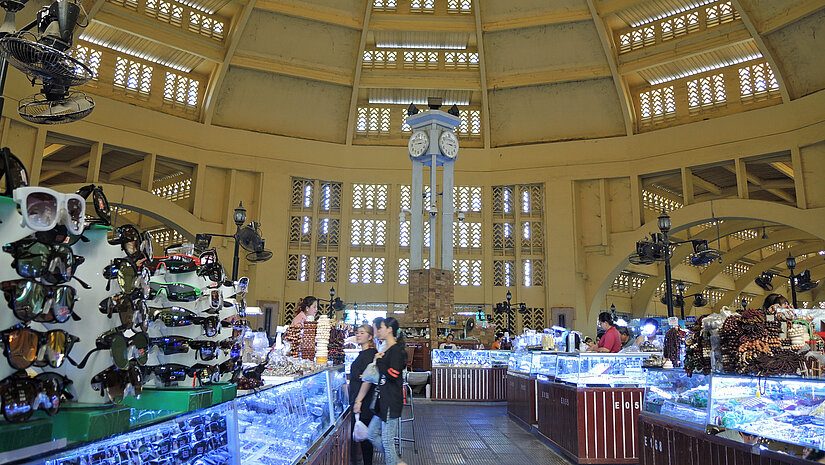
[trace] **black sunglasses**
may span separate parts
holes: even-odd
[[[78,266],[84,262],[84,258],[73,254],[71,247],[64,244],[58,244],[52,245],[29,238],[25,238],[13,243],[6,244],[2,247],[3,251],[12,254],[14,258],[11,265],[21,277],[41,280],[45,284],[60,284],[69,281],[74,275]]]
[[[104,314],[110,319],[115,312],[119,315],[122,329],[139,329],[145,332],[149,326],[149,321],[147,317],[148,311],[145,301],[139,297],[122,292],[104,299],[99,303],[99,311]]]
[[[0,382],[0,400],[2,400],[2,409],[4,418],[11,423],[18,423],[28,420],[38,408],[42,408],[50,416],[54,416],[58,411],[62,399],[72,400],[75,396],[71,391],[72,381],[65,377],[56,373],[41,373],[34,377],[29,376],[22,371],[14,374]]]
[[[111,212],[109,204],[101,186],[90,184],[80,188],[76,193],[88,201],[89,196],[92,195],[92,203],[99,218],[91,220],[92,221],[87,220],[87,224],[92,223],[102,224],[107,226],[111,224]]]
[[[220,321],[217,316],[212,316],[202,317],[191,311],[180,307],[155,308],[151,317],[151,321],[160,320],[166,327],[177,327],[193,325],[201,325],[207,337],[214,337],[219,332],[219,326],[230,326],[225,322]]]
[[[221,341],[201,340],[194,340],[190,338],[181,336],[168,336],[150,339],[150,345],[158,347],[165,355],[170,355],[186,353],[191,349],[195,351],[196,359],[200,359],[206,361],[212,360],[218,355],[218,351],[221,350],[225,353],[229,352],[231,357],[236,357],[240,355],[241,345],[232,339],[226,339]]]
[[[142,258],[153,259],[153,250],[151,234],[148,232],[141,233],[134,225],[127,224],[117,227],[113,232],[113,236],[108,242],[113,245],[120,245],[122,249],[128,257],[136,260]]]
[[[10,365],[17,369],[26,369],[32,366],[41,367],[50,366],[54,368],[60,367],[66,359],[74,343],[79,342],[79,338],[61,330],[51,330],[45,333],[37,331],[22,325],[18,325],[12,328],[0,332],[0,337],[4,346],[4,353]]]
[[[122,332],[123,328],[115,328],[104,333],[95,340],[95,348],[88,352],[80,363],[76,363],[70,360],[71,363],[81,369],[84,368],[90,357],[93,353],[104,350],[110,350],[112,359],[115,367],[122,369],[128,368],[133,355],[138,364],[142,365],[146,363],[148,359],[149,345],[149,339],[145,333],[139,332],[130,337],[126,337]]]
[[[24,322],[34,321],[48,323],[63,323],[71,317],[76,321],[81,319],[74,311],[74,305],[77,300],[75,289],[67,285],[53,286],[45,285],[30,279],[20,279],[9,281],[3,281],[0,285],[9,306],[17,318]]]
[[[184,381],[192,369],[185,365],[174,363],[160,365],[148,366],[143,367],[145,372],[153,375],[163,384],[167,385],[176,382]]]
[[[0,151],[0,158],[2,158],[2,171],[0,171],[0,178],[4,178],[4,183],[0,184],[5,190],[0,195],[8,197],[12,197],[14,190],[19,187],[29,186],[27,170],[23,164],[7,147],[3,147]]]
[[[151,295],[151,289],[150,284],[151,272],[143,266],[139,267],[131,260],[127,258],[114,258],[111,263],[104,268],[103,273],[103,277],[107,279],[107,291],[110,290],[111,281],[116,280],[123,292],[135,298],[141,297],[145,299]]]
[[[144,374],[142,368],[132,361],[125,369],[120,369],[114,365],[95,375],[91,380],[91,385],[94,390],[101,392],[101,396],[105,393],[112,402],[118,402],[128,395],[139,396],[142,392],[142,388],[144,381]]]
[[[177,254],[161,257],[155,257],[144,262],[144,266],[148,267],[151,271],[155,272],[161,267],[170,273],[182,273],[198,270],[199,260],[195,257]]]

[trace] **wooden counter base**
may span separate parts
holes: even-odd
[[[431,371],[432,392],[430,397],[435,401],[470,401],[489,402],[506,400],[506,384],[505,379],[506,367],[478,368],[450,367],[433,367]]]

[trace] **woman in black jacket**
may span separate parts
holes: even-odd
[[[370,426],[371,440],[374,446],[383,448],[386,465],[406,465],[397,455],[394,438],[398,435],[398,423],[403,407],[403,382],[402,373],[407,363],[407,355],[403,335],[399,333],[399,323],[394,317],[388,317],[377,325],[377,337],[384,342],[384,351],[375,354],[375,363],[381,377],[377,391],[377,398],[374,412],[375,416]]]
[[[351,366],[349,390],[349,399],[355,414],[360,414],[360,421],[366,425],[370,424],[373,414],[369,408],[374,393],[374,384],[361,381],[361,376],[368,365],[373,361],[377,351],[374,343],[372,326],[366,324],[359,327],[356,333],[356,341],[362,350]],[[373,465],[373,444],[368,440],[363,440],[360,444],[364,465]],[[350,447],[354,450],[357,442],[353,441]],[[355,420],[352,424],[354,430]]]

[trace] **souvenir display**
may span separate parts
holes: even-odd
[[[644,411],[687,424],[693,427],[703,430],[707,422],[708,412],[708,403],[710,392],[710,376],[699,373],[695,373],[691,376],[681,370],[666,370],[650,368],[646,370],[646,385],[644,401]]]
[[[585,352],[577,354],[559,354],[557,358],[556,381],[573,384],[579,386],[645,386],[645,377],[643,369],[643,362],[652,354],[644,353],[614,353]]]

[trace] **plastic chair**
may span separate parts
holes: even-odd
[[[394,438],[399,458],[402,454],[403,442],[412,442],[414,449],[414,453],[418,455],[416,440],[416,436],[414,422],[415,418],[414,409],[413,395],[411,386],[407,382],[407,372],[404,376],[405,381],[402,388],[403,396],[402,415],[397,419],[398,423],[398,436]],[[412,434],[412,438],[407,438],[403,437],[403,425],[406,423],[410,423]],[[409,407],[410,417],[404,419],[403,411],[403,407]]]

